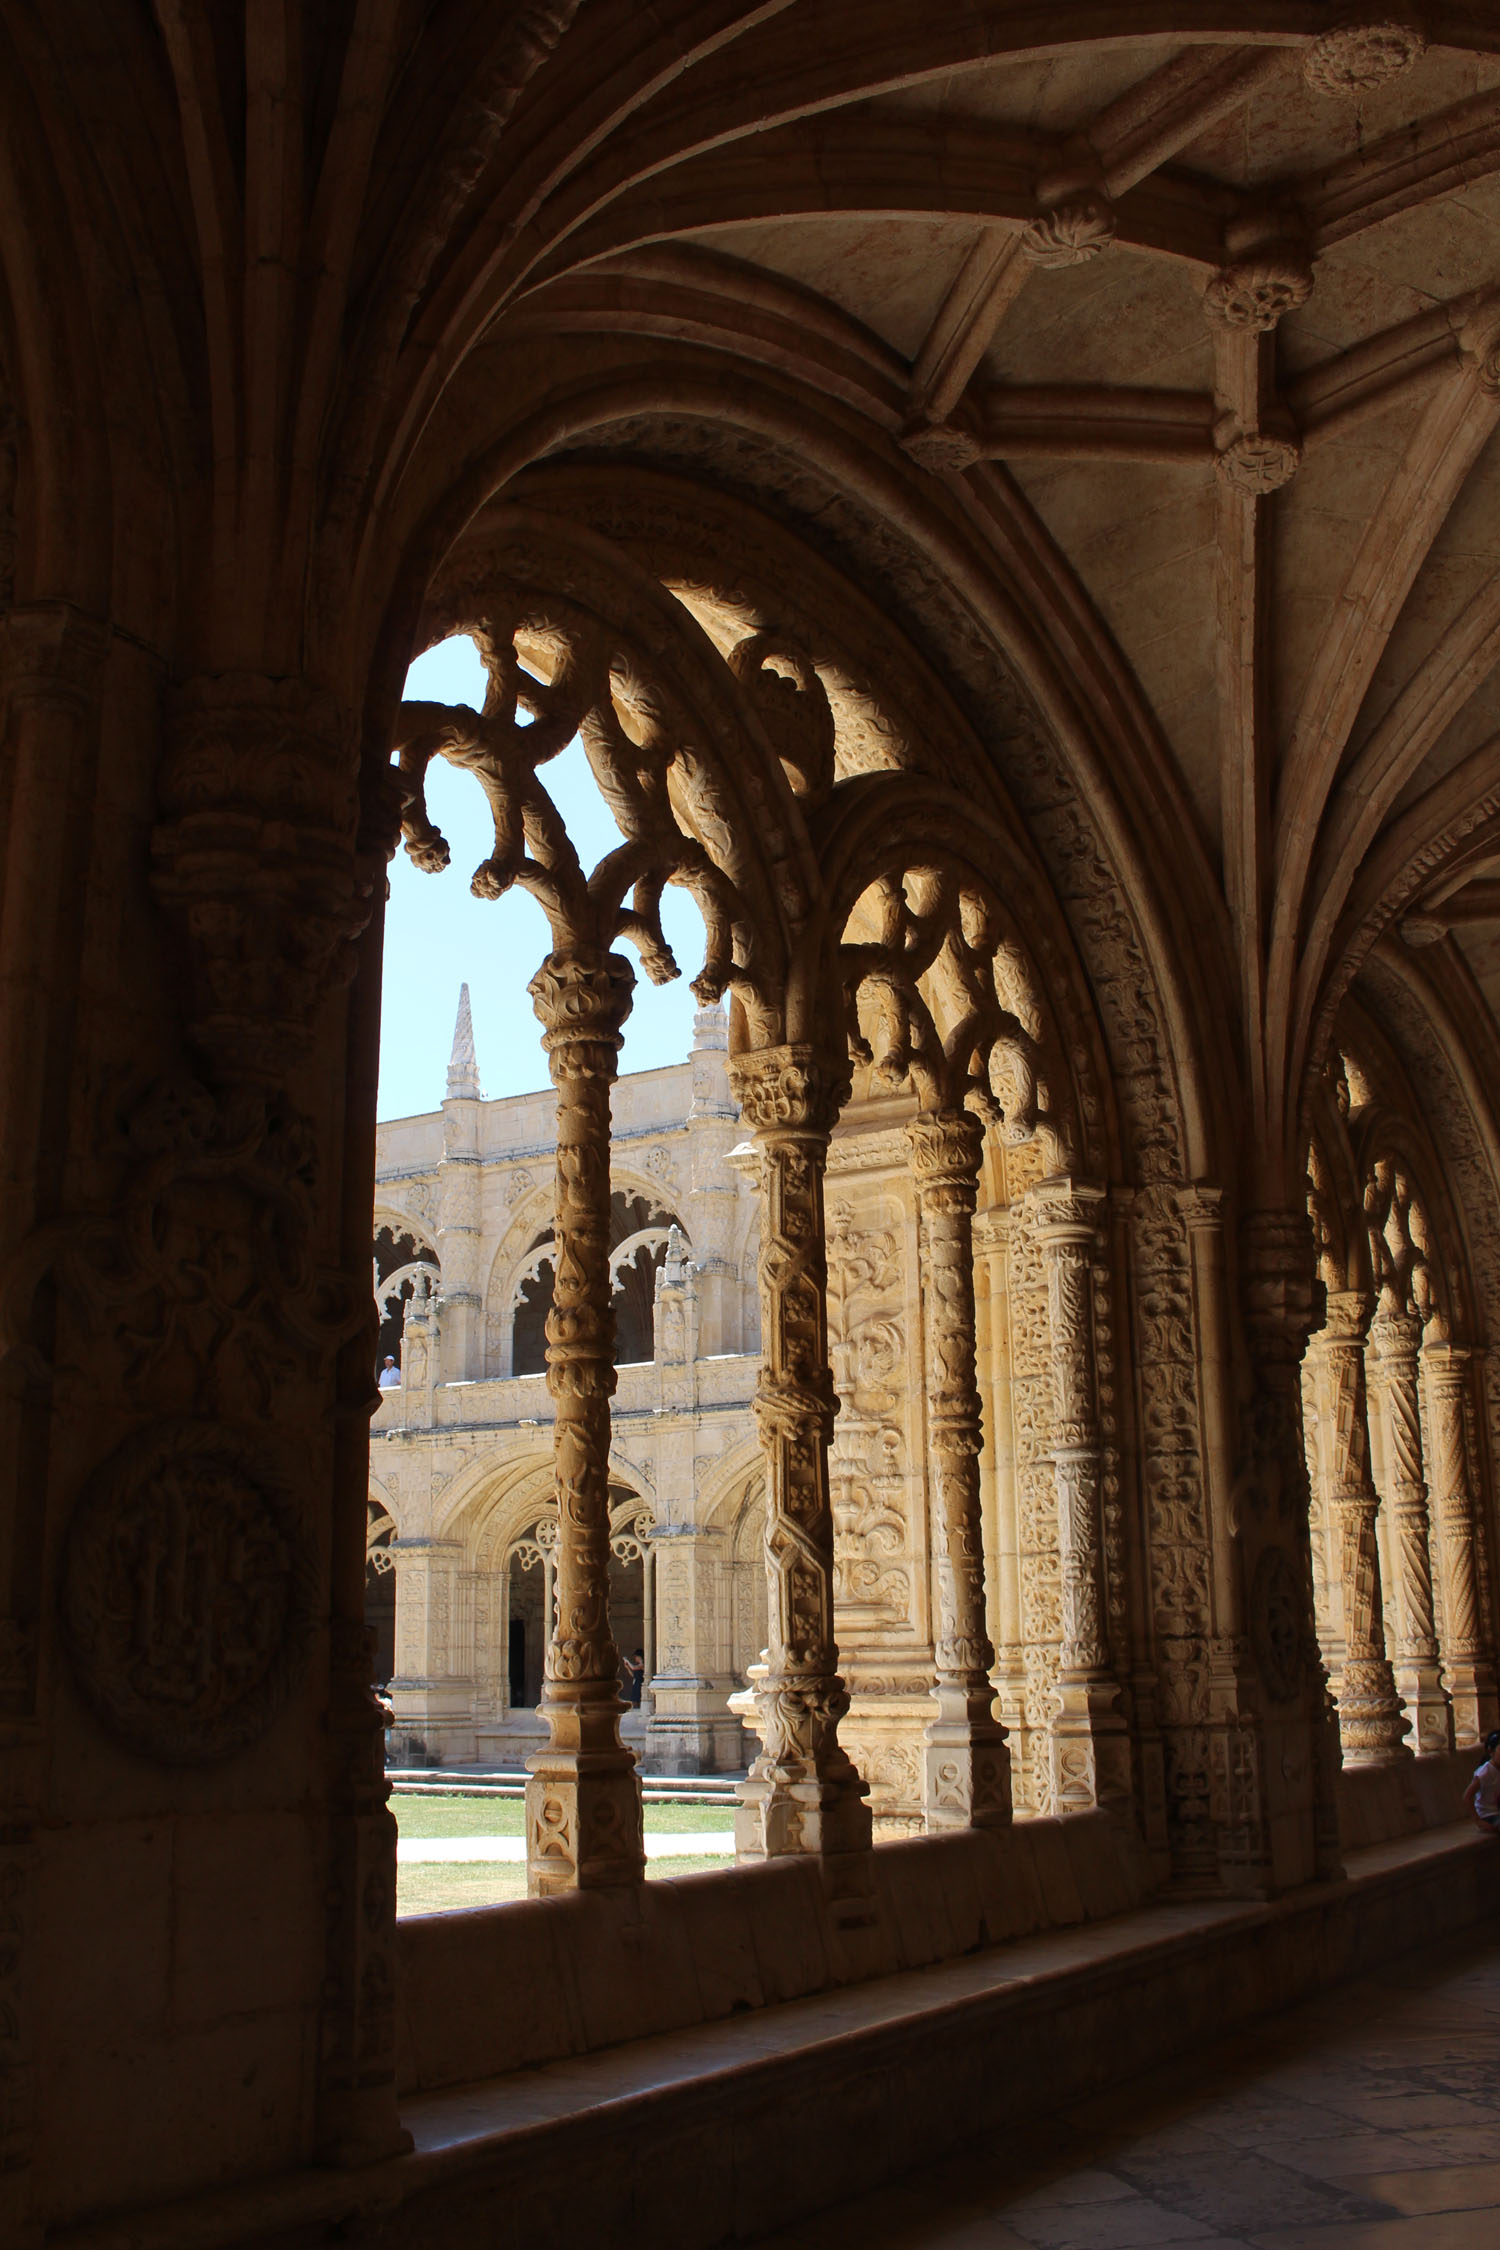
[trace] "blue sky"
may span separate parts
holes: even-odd
[[[451,866],[440,875],[422,874],[400,849],[391,865],[386,922],[379,1116],[383,1121],[432,1109],[441,1103],[461,982],[469,985],[483,1093],[490,1097],[534,1090],[549,1082],[526,984],[549,949],[549,928],[539,906],[520,889],[493,903],[472,898],[469,876],[491,850],[493,833],[486,801],[476,780],[435,759],[428,772],[428,809],[452,848]],[[690,1049],[694,1001],[687,984],[702,962],[703,930],[697,907],[687,894],[670,886],[663,901],[663,926],[684,975],[668,987],[653,987],[639,974],[620,1063],[622,1072],[682,1061]],[[586,866],[592,867],[620,839],[577,742],[544,769],[544,778]],[[409,697],[480,706],[486,682],[477,651],[467,638],[450,641],[418,658],[407,678]],[[620,950],[638,967],[632,946]]]

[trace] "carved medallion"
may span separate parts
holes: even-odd
[[[1294,442],[1263,431],[1238,434],[1218,457],[1216,465],[1220,478],[1234,489],[1255,497],[1266,496],[1286,485],[1297,472],[1301,459],[1300,447]]]
[[[1264,1549],[1256,1568],[1250,1600],[1250,1632],[1257,1665],[1268,1692],[1276,1701],[1292,1701],[1299,1693],[1302,1674],[1303,1624],[1303,1598],[1297,1575],[1285,1551],[1277,1546]]]
[[[68,1540],[61,1601],[64,1629],[79,1686],[108,1730],[134,1750],[165,1764],[199,1763],[227,1757],[255,1740],[270,1724],[300,1666],[312,1613],[312,1565],[289,1497],[277,1472],[254,1441],[218,1423],[181,1420],[154,1427],[127,1441],[98,1471],[75,1510]]]
[[[1312,91],[1328,96],[1354,98],[1376,90],[1409,69],[1425,51],[1426,37],[1412,24],[1388,19],[1341,25],[1322,34],[1305,53],[1303,67],[1304,80]]]

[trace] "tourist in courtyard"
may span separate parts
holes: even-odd
[[[1464,1802],[1472,1807],[1476,1821],[1492,1834],[1500,1835],[1500,1730],[1490,1732],[1486,1739],[1486,1760],[1476,1769],[1465,1793]]]
[[[394,1356],[387,1355],[378,1377],[378,1384],[380,1388],[400,1387],[401,1381],[400,1371]]]

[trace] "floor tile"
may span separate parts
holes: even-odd
[[[1496,2214],[1496,2237],[1500,2240],[1500,2161],[1375,2175],[1350,2185],[1366,2196],[1393,2205],[1398,2212],[1411,2214],[1484,2209]]]
[[[1497,2230],[1494,2214],[1472,2212],[1355,2223],[1324,2228],[1301,2228],[1253,2234],[1248,2238],[1257,2250],[1496,2250]]]
[[[762,2245],[760,2250],[1156,2250],[1500,2250],[1500,1946],[1471,1939],[1438,1947],[1254,2027],[1208,2050],[1053,2115],[990,2132],[949,2159]]]

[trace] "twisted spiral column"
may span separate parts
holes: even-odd
[[[1478,1745],[1496,1721],[1496,1688],[1493,1652],[1483,1618],[1476,1541],[1476,1504],[1470,1473],[1465,1428],[1471,1349],[1444,1341],[1426,1340],[1421,1348],[1420,1365],[1426,1391],[1431,1457],[1429,1464],[1431,1503],[1439,1534],[1443,1595],[1442,1665],[1444,1681],[1451,1701],[1455,1743],[1460,1746]]]
[[[1329,1292],[1324,1328],[1314,1336],[1309,1347],[1326,1384],[1329,1403],[1330,1499],[1341,1542],[1345,1651],[1338,1705],[1339,1732],[1345,1764],[1379,1764],[1404,1756],[1407,1729],[1386,1651],[1376,1522],[1379,1500],[1370,1475],[1364,1346],[1370,1299],[1358,1291]]]
[[[529,986],[557,1094],[556,1246],[554,1300],[547,1321],[547,1385],[555,1401],[554,1460],[558,1529],[555,1563],[556,1614],[548,1641],[540,1712],[549,1729],[548,1747],[530,1758],[526,1800],[528,1888],[532,1895],[636,1883],[645,1878],[641,1794],[632,1754],[620,1742],[619,1658],[608,1622],[610,1398],[615,1388],[614,1329],[608,1256],[610,1184],[610,1093],[635,978],[620,955],[581,950],[551,954]]]
[[[973,1226],[983,1145],[981,1124],[965,1111],[946,1111],[918,1118],[906,1130],[919,1212],[926,1356],[927,1430],[939,1615],[935,1686],[938,1708],[925,1740],[925,1818],[927,1828],[1006,1825],[1012,1816],[1005,1730],[994,1717],[990,1669],[995,1653],[986,1631],[979,1455],[982,1449],[981,1409],[977,1384]]]
[[[1441,1677],[1435,1621],[1427,1484],[1424,1477],[1418,1379],[1421,1326],[1415,1315],[1380,1310],[1371,1324],[1366,1351],[1367,1382],[1381,1416],[1385,1438],[1379,1496],[1390,1512],[1396,1575],[1396,1642],[1394,1678],[1412,1729],[1412,1744],[1418,1754],[1441,1753],[1451,1744],[1451,1716]]]
[[[754,1138],[762,1184],[762,1241],[759,1276],[763,1357],[755,1409],[765,1461],[767,1504],[768,1647],[755,1676],[755,1704],[763,1744],[741,1792],[735,1847],[741,1857],[861,1852],[872,1840],[866,1787],[838,1740],[838,1725],[850,1702],[837,1668],[833,1607],[833,1527],[827,1453],[836,1407],[828,1350],[824,1174],[829,1140],[848,1082],[809,1046],[794,1044],[747,1054],[731,1064],[731,1085]]]
[[[1047,1272],[1051,1352],[1056,1408],[1054,1465],[1062,1578],[1062,1635],[1057,1710],[1051,1731],[1052,1799],[1055,1811],[1068,1812],[1129,1798],[1131,1791],[1129,1743],[1124,1720],[1115,1707],[1121,1689],[1111,1673],[1106,1639],[1101,1508],[1102,1456],[1097,1403],[1092,1318],[1092,1278],[1103,1189],[1065,1179],[1044,1182],[1037,1191],[1036,1230]]]

